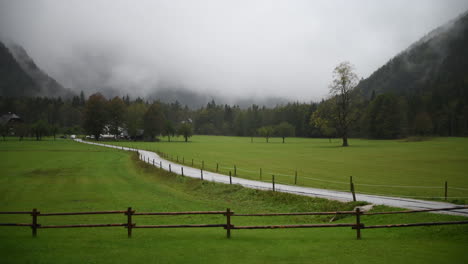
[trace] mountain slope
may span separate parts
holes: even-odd
[[[35,63],[34,61],[28,54],[24,48],[16,44],[10,44],[8,47],[14,57],[23,70],[30,76],[40,89],[39,95],[43,96],[52,97],[70,97],[74,94],[70,90],[66,89],[55,80],[42,71]]]
[[[0,96],[14,97],[17,96],[32,96],[39,95],[40,91],[40,88],[26,72],[22,68],[15,59],[8,48],[4,44],[0,42]]]
[[[384,93],[393,93],[397,95],[408,95],[424,93],[441,89],[449,94],[458,95],[467,91],[468,63],[468,12],[466,12],[456,19],[434,30],[402,52],[376,71],[368,78],[360,82],[358,88],[368,99],[375,90],[376,95]]]
[[[468,11],[456,19],[433,31],[392,59],[376,71],[368,78],[359,83],[357,89],[367,99],[373,99],[380,94],[394,94],[400,99],[399,109],[404,115],[404,119],[408,122],[406,129],[412,134],[423,133],[417,131],[426,131],[425,134],[448,136],[468,136]]]

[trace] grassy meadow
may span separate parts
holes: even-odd
[[[456,225],[392,229],[363,230],[363,240],[355,240],[355,232],[349,228],[266,230],[233,230],[231,239],[226,239],[223,228],[201,229],[135,229],[131,239],[127,238],[125,228],[54,229],[38,230],[38,237],[32,239],[30,227],[0,227],[0,254],[4,263],[251,263],[467,263],[468,225]],[[21,141],[0,141],[0,211],[20,211],[38,208],[42,213],[99,210],[125,210],[129,205],[138,211],[224,210],[229,207],[237,213],[342,210],[350,210],[356,205],[287,194],[251,190],[240,187],[204,182],[167,173],[147,165],[137,160],[136,154],[117,150],[77,143],[67,140]],[[359,145],[357,141],[351,141],[355,146],[345,150],[333,147],[326,142],[313,141],[307,153],[307,140],[290,139],[286,145],[254,143],[262,157],[271,157],[272,169],[278,169],[278,158],[268,150],[287,148],[304,149],[302,154],[285,152],[284,162],[291,159],[291,155],[299,156],[314,152],[314,143],[323,147],[323,153],[333,150],[343,156],[351,157],[345,152],[363,149],[362,154],[374,148],[364,141]],[[210,137],[195,137],[192,143],[157,143],[161,150],[172,149],[174,154],[185,149],[186,153],[196,153],[199,146],[207,146],[200,153],[209,157],[225,157],[231,148],[239,148],[236,153],[241,153],[240,138],[226,138],[230,143],[219,150],[222,138]],[[368,224],[399,223],[425,221],[450,221],[467,218],[432,214],[413,214],[409,215],[364,216],[361,221]],[[136,224],[162,224],[225,223],[222,216],[161,216],[143,217],[133,217]],[[39,217],[39,224],[118,223],[123,223],[127,218],[123,215],[109,215],[89,216]],[[330,217],[297,216],[293,217],[257,218],[233,218],[233,224],[273,224],[328,223]],[[29,222],[31,217],[0,215],[0,222]],[[250,160],[255,156],[246,150],[237,161]],[[354,217],[342,217],[336,223],[346,223],[354,221]],[[374,210],[395,210],[391,208],[378,207]],[[450,140],[444,140],[443,145],[450,144]],[[394,144],[382,141],[376,143],[385,144]],[[317,152],[313,157],[321,157]]]
[[[191,164],[193,158],[195,167],[201,167],[202,160],[206,170],[215,171],[218,162],[220,172],[228,174],[230,169],[234,174],[234,165],[237,165],[237,176],[252,179],[270,181],[272,173],[280,183],[294,184],[294,176],[296,169],[298,174],[297,184],[304,186],[349,191],[349,176],[353,176],[356,192],[440,200],[444,195],[444,185],[447,180],[449,188],[448,195],[451,201],[462,203],[468,202],[468,138],[435,138],[425,141],[351,139],[349,148],[340,147],[341,140],[335,138],[331,142],[327,139],[286,138],[286,143],[282,144],[281,138],[271,138],[270,143],[266,143],[264,138],[255,138],[251,144],[251,138],[216,136],[193,136],[187,144],[180,138],[168,143],[165,137],[159,142],[108,142],[112,144],[128,146],[167,153],[174,161],[178,158],[180,163]],[[260,178],[260,168],[262,168],[262,178]],[[419,188],[406,186],[421,186]]]

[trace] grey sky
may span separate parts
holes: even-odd
[[[449,21],[468,9],[468,0],[447,0],[377,1],[373,0],[349,1],[238,1],[202,0],[196,1],[122,1],[110,0],[106,1],[20,0],[0,0],[0,38],[14,41],[25,47],[40,67],[68,88],[92,90],[102,87],[113,87],[122,91],[129,89],[131,94],[143,95],[163,84],[182,86],[190,89],[232,96],[250,97],[269,95],[303,101],[318,100],[328,94],[328,86],[334,66],[345,60],[353,63],[359,76],[365,78],[395,55],[433,29]]]

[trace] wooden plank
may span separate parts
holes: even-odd
[[[223,215],[227,212],[223,211],[191,211],[187,212],[147,212],[135,213],[132,215],[202,215],[215,214],[219,214]]]
[[[464,224],[468,224],[468,221],[453,221],[451,222],[435,222],[419,223],[399,224],[381,225],[365,226],[360,228],[362,229],[366,229],[385,228],[391,228],[406,227],[425,226],[447,225]],[[355,229],[355,227],[352,228]]]
[[[355,214],[355,211],[338,211],[336,212],[303,212],[283,213],[275,213],[255,214],[233,214],[233,216],[285,216],[292,215],[290,216],[297,215],[327,215],[346,214]]]
[[[136,225],[132,228],[200,228],[219,227],[224,227],[227,225],[223,224],[189,224],[185,225]]]
[[[343,224],[313,224],[293,225],[275,225],[255,226],[234,226],[230,229],[273,229],[292,228],[317,228],[338,227],[352,227],[356,225],[353,223],[345,223]]]
[[[0,212],[0,214],[27,214],[31,215],[32,213],[32,211],[27,212],[21,211],[15,211],[17,212],[11,211],[13,212]]]
[[[231,229],[233,226],[231,224],[231,216],[232,214],[229,208],[227,208],[225,216],[226,216],[226,226],[227,238],[230,238],[231,236]]]
[[[28,223],[0,223],[0,226],[32,226],[32,224]]]
[[[51,213],[39,214],[39,216],[56,216],[73,215],[85,215],[104,214],[120,214],[128,212],[126,211],[97,211],[95,212],[76,212],[58,213]]]
[[[127,226],[127,224],[125,223],[123,224],[86,224],[68,225],[51,225],[39,226],[37,227],[43,229],[46,228],[80,228],[99,227],[114,227]]]
[[[387,212],[369,212],[371,213],[365,212],[360,215],[375,215],[394,214],[415,213],[422,212],[440,211],[444,211],[455,210],[464,209],[468,208],[468,206],[461,206],[457,207],[442,208],[436,209],[430,209],[412,210],[399,211]]]
[[[37,221],[37,216],[40,212],[35,208],[34,208],[31,215],[32,215],[32,226],[31,224],[32,229],[32,233],[33,237],[36,237],[37,235],[37,230],[38,226]]]

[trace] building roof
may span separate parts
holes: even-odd
[[[13,113],[9,112],[10,113],[5,114],[0,117],[0,124],[4,125],[12,121],[22,121],[22,119],[17,115]]]

